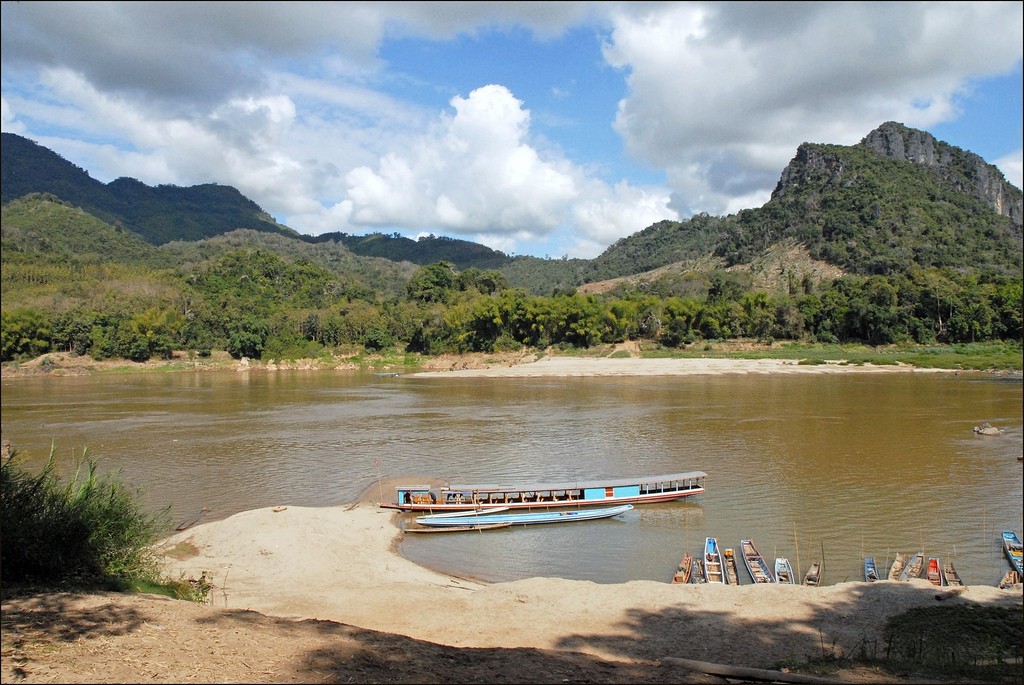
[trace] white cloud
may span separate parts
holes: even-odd
[[[588,257],[655,222],[705,212],[719,216],[764,203],[801,142],[854,144],[885,120],[924,129],[956,119],[974,81],[1020,69],[1023,9],[1020,3],[550,3],[378,2],[355,3],[2,3],[3,130],[29,136],[106,181],[124,175],[154,184],[220,183],[234,186],[282,221],[304,233],[390,231],[455,235],[515,254],[526,244],[535,252]],[[566,157],[563,150],[602,139],[548,103],[522,101],[507,82],[453,89],[441,74],[430,87],[445,95],[428,105],[391,86],[403,79],[400,64],[385,64],[378,55],[383,43],[394,38],[421,40],[426,49],[443,52],[449,41],[471,37],[486,52],[487,31],[525,29],[540,41],[557,41],[567,29],[583,26],[603,37],[607,64],[621,71],[628,91],[609,118],[630,156],[666,187],[630,182],[610,158],[595,153],[586,164]],[[588,89],[583,70],[568,80],[541,84],[535,89],[565,106]],[[1021,155],[1016,138],[997,163],[1011,182],[1021,185]],[[575,130],[583,142],[568,146],[540,135],[530,110],[549,125],[546,135]],[[543,80],[543,63],[529,67]]]
[[[629,95],[621,101],[615,125],[635,156],[666,170],[674,193],[673,206],[686,216],[700,210],[722,215],[749,202],[764,199],[801,142],[854,144],[884,121],[894,120],[923,129],[956,116],[953,100],[970,78],[1011,69],[1021,61],[1021,5],[1014,3],[672,3],[634,11],[625,8],[612,14],[614,28],[604,53],[611,64],[628,70]]]
[[[409,152],[387,154],[375,170],[362,166],[346,174],[347,198],[353,203],[352,223],[368,226],[398,225],[419,229],[434,227],[458,234],[485,232],[495,234],[526,229],[527,234],[542,235],[560,224],[567,214],[569,203],[577,196],[572,170],[565,162],[545,160],[528,144],[529,114],[506,88],[492,84],[476,89],[466,98],[456,97],[450,102],[456,114],[442,117],[433,131],[421,138]]]
[[[1002,171],[1007,181],[1011,183],[1019,189],[1024,188],[1024,150],[1020,150],[992,162],[995,165]]]

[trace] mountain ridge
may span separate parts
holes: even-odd
[[[701,213],[683,221],[663,220],[620,239],[594,259],[544,259],[508,255],[476,243],[433,235],[414,240],[392,233],[303,235],[279,223],[234,188],[210,184],[182,188],[174,186],[151,187],[125,176],[105,185],[43,146],[9,132],[2,135],[3,204],[30,193],[48,193],[154,245],[207,239],[243,228],[278,235],[314,245],[340,245],[355,255],[421,265],[447,261],[459,269],[495,269],[506,275],[510,283],[537,292],[577,289],[586,284],[644,282],[668,274],[724,269],[757,272],[757,262],[789,254],[789,265],[780,267],[785,277],[753,278],[753,282],[776,288],[784,281],[827,278],[843,273],[888,275],[905,271],[915,266],[1020,273],[1022,195],[995,167],[976,155],[936,139],[932,134],[889,121],[877,127],[853,147],[803,142],[783,171],[768,203],[720,218]]]

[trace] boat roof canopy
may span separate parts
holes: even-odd
[[[522,492],[561,490],[568,490],[635,485],[705,478],[707,474],[701,471],[641,477],[637,478],[603,479],[595,480],[529,484],[516,486],[508,485],[484,484],[449,484],[441,490],[460,491],[492,491],[503,492],[507,491]]]

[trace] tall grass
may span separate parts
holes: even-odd
[[[88,458],[84,450],[73,478],[65,482],[55,473],[54,448],[40,473],[32,474],[17,465],[18,452],[12,451],[0,461],[0,579],[6,591],[13,585],[52,588],[98,588],[122,590],[160,581],[160,568],[152,546],[169,527],[169,508],[155,515],[145,513],[139,502],[139,493],[131,490],[114,475],[98,476],[96,462]]]

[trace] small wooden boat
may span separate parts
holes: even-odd
[[[908,581],[920,577],[924,566],[924,556],[923,552],[918,552],[912,556],[900,575],[900,581]]]
[[[416,517],[415,522],[423,526],[432,527],[455,527],[478,526],[496,523],[509,523],[513,525],[523,525],[574,522],[614,517],[633,509],[632,503],[614,507],[565,510],[521,512],[487,513],[479,514],[469,513],[462,516],[453,516],[449,514],[438,514]]]
[[[937,586],[941,586],[945,585],[942,573],[942,568],[938,557],[930,557],[928,561],[926,577],[930,583]]]
[[[942,574],[947,586],[963,586],[964,584],[952,561],[946,560],[942,565]]]
[[[776,581],[781,584],[795,584],[795,578],[790,561],[784,557],[776,557],[774,566]]]
[[[888,573],[888,579],[892,581],[899,581],[906,564],[906,558],[904,554],[898,551]]]
[[[726,548],[723,553],[723,564],[725,565],[727,584],[738,586],[740,584],[737,564],[734,550],[731,548]]]
[[[864,580],[867,582],[874,582],[879,580],[877,565],[874,557],[864,557]]]
[[[546,510],[615,505],[668,502],[703,493],[707,474],[701,471],[621,479],[508,485],[478,484],[446,484],[436,487],[428,485],[400,485],[395,488],[395,501],[378,503],[380,507],[406,511],[431,513],[471,510],[479,508],[498,508]]]
[[[708,537],[705,542],[704,559],[704,572],[707,583],[725,584],[726,580],[721,554],[718,547],[716,538]]]
[[[703,559],[694,559],[693,566],[693,570],[691,574],[691,582],[695,584],[704,584],[708,582],[705,573]]]
[[[821,579],[821,563],[815,560],[811,565],[804,577],[803,584],[809,586],[819,586]]]
[[[671,582],[674,584],[685,584],[690,582],[693,562],[692,554],[685,553],[678,566],[677,570],[673,576]]]
[[[1004,553],[1011,565],[1018,575],[1024,575],[1024,570],[1022,570],[1022,554],[1023,554],[1021,538],[1013,531],[1006,530],[1002,532],[1002,545]]]
[[[742,558],[752,580],[755,584],[776,582],[771,570],[763,557],[750,539],[745,539],[740,541],[740,547]]]
[[[998,589],[1007,589],[1011,588],[1017,584],[1021,583],[1021,574],[1014,570],[1008,570],[1003,577],[998,585]]]

